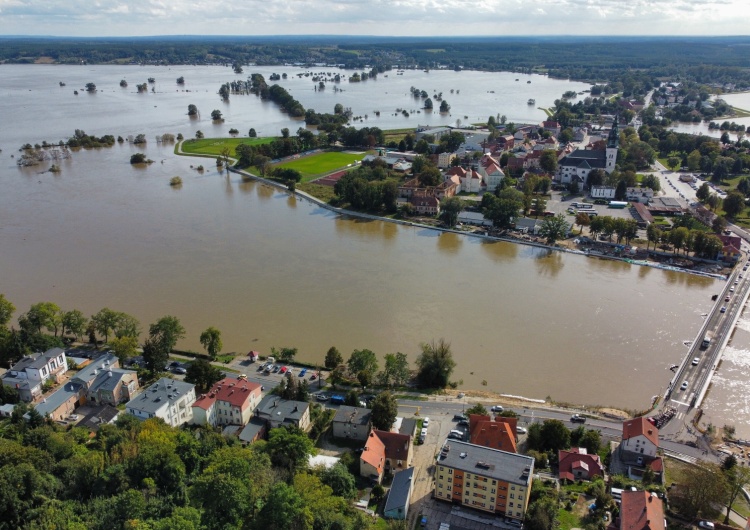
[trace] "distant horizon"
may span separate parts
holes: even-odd
[[[733,35],[748,35],[746,18],[740,15],[747,10],[746,0],[673,0],[666,2],[639,0],[620,2],[612,0],[538,0],[530,4],[517,0],[450,0],[446,1],[382,0],[367,2],[360,0],[303,0],[281,3],[252,0],[239,3],[228,0],[215,0],[209,5],[200,2],[166,3],[159,0],[113,0],[109,2],[85,2],[81,0],[0,0],[0,28],[13,35],[92,38],[164,36],[165,28],[173,35],[223,35],[262,32],[264,36],[390,36],[440,38],[446,35],[521,36],[573,36],[577,33],[600,36],[668,36],[681,37]]]
[[[46,34],[0,34],[0,39],[110,39],[114,40],[129,39],[185,39],[190,38],[232,40],[298,39],[313,38],[342,38],[354,40],[371,40],[375,39],[392,40],[406,40],[411,39],[422,40],[429,39],[442,41],[461,40],[516,40],[521,39],[530,40],[566,39],[577,40],[648,39],[693,39],[697,40],[706,39],[750,39],[750,34],[716,34],[694,35],[672,34],[618,34],[596,35],[554,34],[524,34],[499,36],[495,35],[423,35],[335,34],[258,34],[254,35],[228,34],[186,34],[122,35],[68,35]]]

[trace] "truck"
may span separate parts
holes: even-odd
[[[701,345],[701,349],[705,349],[709,347],[711,345],[713,338],[713,332],[709,331],[707,331],[702,341]]]

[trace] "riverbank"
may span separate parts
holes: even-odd
[[[278,182],[255,175],[247,171],[237,169],[230,167],[229,171],[240,175],[244,178],[252,179],[308,201],[320,207],[346,217],[352,217],[371,220],[375,220],[441,232],[452,233],[465,236],[478,238],[488,241],[499,241],[535,247],[552,251],[565,252],[585,256],[625,262],[631,264],[676,272],[682,272],[719,280],[726,280],[726,276],[676,267],[646,260],[636,260],[613,256],[604,256],[596,255],[562,245],[549,245],[528,239],[523,238],[495,236],[437,226],[411,221],[386,217],[335,207],[303,191],[297,190],[293,192]],[[176,149],[177,154],[182,154],[180,150]]]

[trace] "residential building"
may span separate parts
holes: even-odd
[[[414,469],[413,467],[395,475],[387,498],[383,514],[384,518],[390,519],[405,520],[407,516],[410,503],[411,494],[413,489],[413,481]]]
[[[652,493],[645,491],[636,491],[626,490],[621,493],[619,524],[616,526],[621,530],[665,530],[666,526],[664,515],[664,510],[662,500]]]
[[[243,445],[246,445],[265,438],[267,431],[267,426],[265,421],[254,415],[241,431],[238,436]]]
[[[450,167],[452,162],[456,157],[456,153],[443,152],[438,155],[438,160],[437,167],[441,169],[446,169]]]
[[[473,169],[466,169],[464,174],[459,176],[461,183],[461,191],[469,193],[478,193],[486,189],[485,183],[483,178],[479,172]]]
[[[516,438],[516,432],[517,418],[500,417],[496,417],[494,421],[489,416],[474,414],[469,415],[469,441],[473,444],[513,453],[517,453]]]
[[[643,187],[628,187],[626,191],[626,200],[630,202],[638,202],[644,204],[648,204],[652,200],[654,196],[654,192],[651,188]]]
[[[193,423],[199,425],[221,426],[230,425],[237,425],[244,426],[249,422],[253,412],[260,402],[261,398],[261,385],[256,383],[227,377],[217,382],[206,394],[199,396],[192,405]]]
[[[366,441],[371,427],[371,411],[366,408],[346,406],[340,406],[333,419],[332,426],[333,436],[337,438],[356,439],[354,440]]]
[[[193,384],[167,378],[162,378],[133,398],[126,406],[126,412],[142,419],[147,419],[157,417],[162,419],[169,425],[176,427],[191,422],[193,417],[192,406],[196,399],[195,388]]]
[[[480,226],[492,226],[493,222],[490,220],[485,218],[481,212],[473,212],[464,210],[459,213],[458,218],[459,223],[475,225]]]
[[[109,405],[103,405],[102,407],[98,407],[92,412],[85,417],[81,421],[77,426],[87,428],[92,432],[97,432],[102,425],[111,424],[116,421],[120,414],[120,410]]]
[[[591,198],[595,199],[599,199],[614,200],[616,191],[616,187],[606,186],[591,186],[590,193]]]
[[[558,122],[549,120],[542,122],[542,126],[545,131],[549,131],[551,133],[556,137],[559,135],[562,130],[562,126]]]
[[[269,394],[263,398],[256,409],[256,416],[260,419],[265,421],[268,429],[292,425],[306,432],[310,427],[310,404],[307,402],[288,400],[279,397],[275,395]]]
[[[559,456],[558,475],[561,480],[575,481],[580,480],[590,480],[595,476],[604,477],[604,469],[599,456],[595,454],[588,454],[586,448],[572,448],[569,450],[560,450],[558,453]]]
[[[412,437],[416,436],[417,430],[417,418],[402,418],[398,427],[397,431],[402,434]],[[397,417],[397,422],[399,419]]]
[[[736,263],[741,256],[741,239],[739,236],[722,234],[718,236],[721,240],[723,244],[723,248],[718,254],[716,259],[728,263]]]
[[[32,402],[41,398],[43,384],[49,380],[55,383],[61,383],[67,370],[67,362],[65,352],[62,348],[53,348],[43,353],[37,353],[23,357],[10,368],[2,377],[2,384],[15,388],[23,401]]]
[[[478,171],[485,184],[487,191],[494,191],[501,183],[506,176],[500,166],[500,161],[489,155],[485,155],[479,160]]]
[[[530,457],[459,441],[450,441],[444,445],[438,457],[435,468],[435,498],[494,514],[499,514],[522,522],[528,506],[534,467],[534,459]]]
[[[62,421],[69,417],[82,402],[81,393],[81,386],[78,382],[68,381],[60,388],[43,399],[34,406],[36,410],[41,416],[50,418],[55,421]]]
[[[114,406],[128,401],[137,394],[140,388],[136,371],[119,368],[119,360],[116,355],[108,353],[91,362],[72,377],[71,381],[81,384],[82,397],[95,404],[108,404]]]
[[[538,219],[534,219],[522,217],[523,218],[515,218],[515,229],[523,233],[529,233],[527,234],[537,235],[540,229],[541,229],[542,221]]]
[[[644,417],[640,417],[623,422],[623,430],[622,441],[620,446],[621,450],[629,452],[633,454],[645,457],[655,457],[659,446],[658,429],[653,425]]]
[[[394,474],[409,467],[412,459],[412,437],[407,435],[373,429],[369,434],[364,448],[360,458],[360,475],[371,479],[380,484],[385,473]]]
[[[432,195],[420,196],[416,195],[411,198],[411,202],[414,214],[436,216],[440,214],[440,200],[436,197]]]

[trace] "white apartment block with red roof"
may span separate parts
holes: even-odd
[[[199,425],[221,426],[232,425],[246,425],[250,420],[261,399],[261,385],[251,382],[227,377],[216,383],[209,392],[199,397],[192,406],[193,412],[193,423]]]

